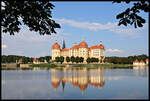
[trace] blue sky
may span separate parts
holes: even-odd
[[[22,30],[18,33],[15,34],[15,36],[11,36],[7,33],[2,35],[2,54],[5,55],[20,55],[33,57],[37,57],[42,56],[51,55],[51,48],[52,46],[55,42],[55,40],[58,40],[58,42],[62,47],[62,41],[64,38],[66,45],[67,48],[71,48],[74,44],[75,43],[80,43],[83,39],[87,42],[89,47],[93,45],[98,45],[101,40],[106,50],[106,56],[128,56],[133,55],[148,54],[148,15],[143,12],[140,13],[141,16],[146,19],[146,23],[144,27],[135,29],[134,26],[130,26],[126,27],[122,26],[117,26],[117,23],[120,21],[116,19],[116,15],[127,9],[127,8],[132,6],[133,3],[129,4],[123,3],[116,3],[112,4],[112,2],[52,2],[55,6],[52,12],[53,19],[55,19],[55,21],[61,25],[61,29],[56,29],[57,32],[56,36],[55,34],[51,35],[46,35],[42,36],[37,33],[33,32],[30,32],[27,28],[23,26]]]

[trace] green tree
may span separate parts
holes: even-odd
[[[79,56],[75,57],[75,62],[78,63],[80,62],[80,58],[78,57]]]
[[[8,56],[4,55],[2,57],[1,55],[2,61],[2,63],[7,63],[7,57]]]
[[[22,59],[22,63],[28,63],[28,61],[27,57],[23,56]]]
[[[150,8],[149,1],[142,0],[144,1],[138,1],[134,2],[133,6],[130,8],[128,8],[123,12],[117,15],[116,18],[120,20],[119,21],[118,25],[121,26],[119,25],[123,25],[127,26],[128,24],[132,25],[133,23],[135,28],[139,27],[143,27],[143,24],[146,22],[144,18],[143,18],[139,15],[138,14],[142,11],[146,13],[150,12]],[[121,3],[121,0],[116,0],[118,1],[114,1],[113,3]],[[131,2],[131,0],[125,0],[127,1],[123,1],[126,2],[127,4]]]
[[[90,58],[92,63],[95,62],[95,58]]]
[[[15,55],[8,55],[8,57],[7,62],[10,63],[15,63],[16,62],[15,57]]]
[[[45,58],[46,57],[39,57],[39,61],[42,62],[44,62]]]
[[[75,62],[75,57],[73,56],[71,56],[71,61],[72,63]]]
[[[32,63],[33,62],[33,58],[31,58],[33,57],[29,58],[29,62]]]
[[[98,57],[97,59],[96,57],[95,62],[97,62],[98,64],[99,61]]]
[[[60,25],[58,24],[53,20],[52,19],[51,11],[55,6],[51,3],[50,2],[45,0],[39,1],[30,1],[32,0],[24,1],[20,0],[20,1],[13,0],[7,1],[9,0],[2,0],[1,3],[2,3],[1,16],[2,20],[1,21],[2,30],[4,33],[8,32],[11,34],[9,35],[14,35],[15,32],[19,32],[21,28],[21,24],[22,26],[23,24],[29,27],[29,30],[32,31],[39,32],[41,36],[42,35],[47,34],[47,35],[51,35],[51,33],[56,33],[55,28],[60,28]]]
[[[49,62],[51,60],[51,56],[45,56],[46,61]]]
[[[62,56],[58,58],[61,58],[59,60],[61,63],[61,65],[64,61],[64,57]]]
[[[69,62],[70,62],[70,57],[66,57],[66,61]]]
[[[81,57],[79,59],[80,63],[83,63],[84,59],[85,58]]]
[[[25,57],[27,58],[27,63],[29,63],[30,62],[30,58],[29,57]]]
[[[55,60],[56,62],[60,62],[60,57],[56,57]]]
[[[89,64],[91,62],[91,58],[87,58],[86,62]]]

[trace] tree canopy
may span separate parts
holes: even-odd
[[[2,21],[1,19],[2,32],[6,33],[8,32],[11,34],[9,35],[14,35],[15,32],[19,32],[21,28],[21,25],[26,25],[29,29],[31,31],[39,32],[41,36],[42,35],[47,34],[47,35],[51,35],[52,33],[56,33],[55,28],[60,28],[60,25],[53,20],[51,15],[52,11],[51,11],[55,6],[49,1],[45,0],[39,1],[30,1],[32,0],[25,1],[19,0],[21,1],[7,0],[2,0],[1,3],[1,13]],[[145,19],[138,15],[139,12],[143,11],[147,13],[150,12],[150,8],[149,1],[136,1],[133,6],[132,8],[128,8],[123,12],[117,15],[116,18],[120,20],[119,21],[118,26],[123,25],[127,26],[128,24],[132,25],[133,23],[135,28],[140,27],[142,27],[144,23],[146,23]],[[121,3],[121,0],[116,0],[118,1],[114,1],[113,3]],[[126,0],[125,2],[130,4],[130,0]]]
[[[21,28],[20,26],[23,24],[29,27],[29,30],[32,31],[39,32],[41,36],[42,35],[47,34],[47,35],[51,35],[52,33],[56,33],[55,28],[60,28],[60,25],[58,24],[53,20],[52,19],[51,11],[55,6],[53,4],[46,0],[38,1],[32,1],[30,0],[26,1],[22,0],[18,1],[10,0],[2,0],[1,3],[1,15],[2,19],[1,21],[2,31],[5,33],[9,32],[11,34],[9,35],[14,35],[15,32],[19,32]]]
[[[1,58],[2,58],[1,62],[4,63],[16,63],[16,59],[17,61],[17,62],[21,59],[22,59],[22,63],[30,63],[28,62],[32,63],[34,58],[34,57],[18,56],[19,55],[8,55],[8,56],[6,55],[2,55]],[[39,62],[44,62],[44,60],[47,60],[48,63],[50,59],[51,61],[51,56],[46,56],[37,58],[35,58],[39,60]]]
[[[146,23],[145,19],[141,17],[138,13],[141,13],[139,12],[144,11],[146,13],[150,12],[150,8],[149,1],[144,1],[145,0],[141,1],[136,1],[131,8],[128,8],[124,11],[116,16],[117,19],[119,19],[119,21],[118,25],[121,26],[119,25],[123,25],[127,26],[129,23],[131,26],[133,23],[135,28],[139,27],[143,27],[143,24]],[[121,3],[121,0],[116,0],[118,1],[114,1],[113,3]],[[131,0],[125,0],[127,1],[123,1],[126,2],[127,4],[131,2]]]

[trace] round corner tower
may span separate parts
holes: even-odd
[[[57,40],[52,46],[52,60],[55,60],[56,57],[60,56],[60,46],[57,42]]]

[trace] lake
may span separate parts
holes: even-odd
[[[149,84],[148,80],[149,76],[149,72],[148,67],[136,67],[125,69],[105,69],[102,67],[98,67],[100,68],[65,68],[61,69],[39,70],[2,70],[2,81],[1,85],[2,99],[149,99]]]

